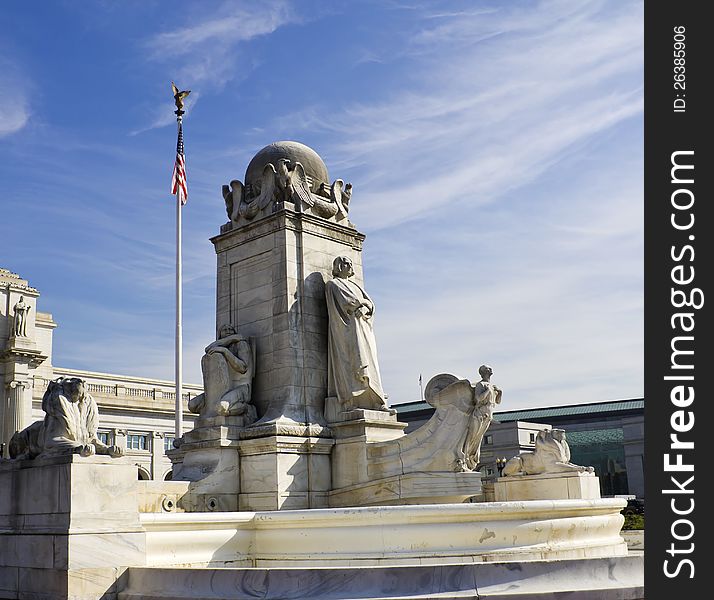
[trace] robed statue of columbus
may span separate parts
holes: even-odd
[[[362,287],[350,279],[354,274],[352,262],[348,257],[340,256],[333,261],[333,279],[326,282],[325,289],[329,323],[328,348],[328,397],[336,397],[344,412],[356,408],[378,410],[389,410],[386,404],[380,376],[373,325],[374,303]]]

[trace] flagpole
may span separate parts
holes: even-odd
[[[176,196],[176,317],[175,342],[175,446],[178,447],[183,434],[182,351],[182,223],[182,206],[187,201],[188,193],[182,127],[182,120],[184,113],[184,100],[190,94],[190,90],[181,91],[172,81],[172,91],[177,110],[175,112],[177,119],[177,141],[176,158],[172,180],[172,191]]]
[[[179,187],[177,187],[176,194],[176,317],[175,340],[175,392],[176,396],[175,407],[175,439],[180,440],[183,431],[182,376],[182,250],[182,206]],[[175,112],[177,116],[177,136],[181,129],[183,111],[179,109]]]

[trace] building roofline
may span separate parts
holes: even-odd
[[[644,398],[632,398],[602,401],[533,407],[528,407],[499,411],[494,411],[495,418],[524,413],[533,413],[550,411],[555,410],[573,414],[583,413],[583,409],[590,408],[587,412],[591,412],[599,406],[605,407],[610,406],[610,411],[627,410],[631,408],[618,409],[617,406],[622,404],[636,402],[641,403],[644,408]],[[422,410],[432,409],[431,405],[424,401],[415,401],[392,405],[390,407],[396,409],[398,414],[403,414],[407,412],[416,412]]]
[[[117,380],[148,385],[175,386],[175,381],[135,376],[130,376],[126,375],[67,368],[65,367],[53,366],[54,374],[58,376],[67,374],[80,377],[83,376],[92,377],[98,379]],[[187,386],[193,389],[203,389],[202,385],[192,383],[184,381],[181,386]]]
[[[589,402],[565,404],[543,406],[518,408],[500,411],[496,411],[496,414],[500,414],[504,415],[526,411],[536,411],[558,409],[567,409],[572,408],[576,409],[580,407],[590,406],[620,404],[631,402],[644,402],[644,397],[639,397],[637,398],[629,398],[612,400]]]

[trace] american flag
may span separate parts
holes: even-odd
[[[187,188],[187,178],[186,174],[184,150],[182,124],[179,122],[176,156],[172,179],[172,194],[177,195],[182,205],[186,203],[188,195]]]

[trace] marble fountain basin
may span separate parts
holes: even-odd
[[[142,513],[139,518],[146,533],[146,566],[183,567],[295,567],[416,565],[627,556],[627,546],[620,534],[623,518],[620,513],[626,501],[616,498],[600,499],[552,500],[295,510],[256,512]]]

